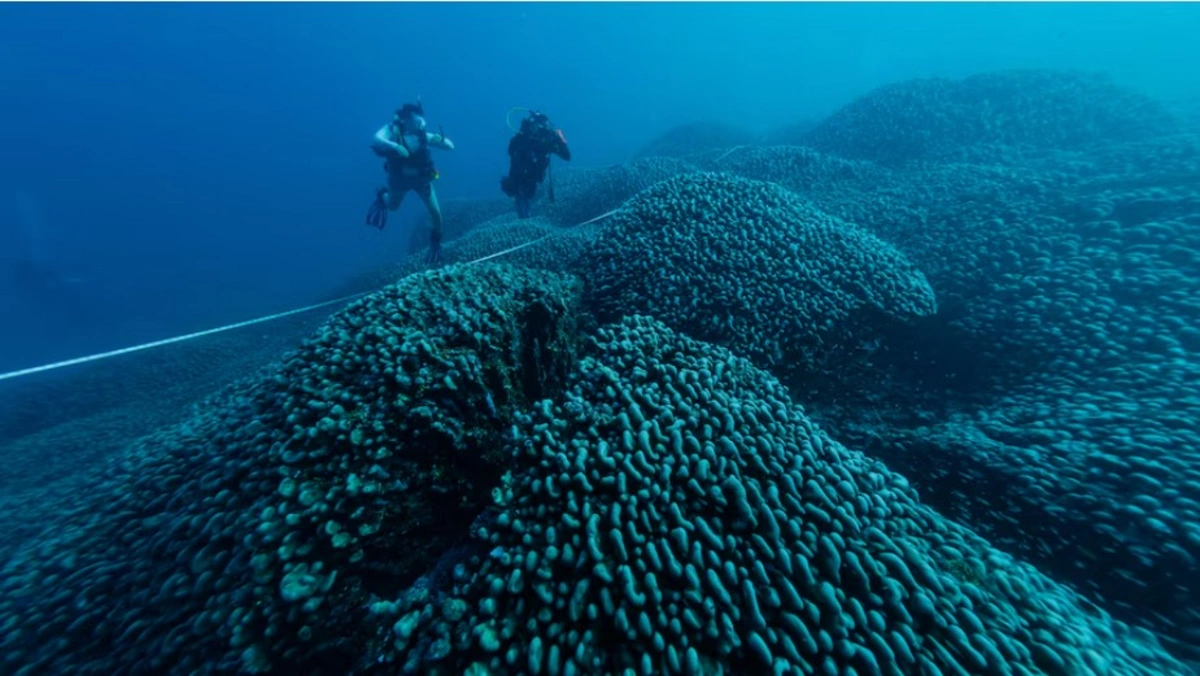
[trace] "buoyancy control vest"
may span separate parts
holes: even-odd
[[[385,162],[385,171],[410,169],[417,179],[429,181],[437,178],[437,173],[428,141],[428,133],[421,129],[409,132],[401,125],[393,128],[396,132],[397,142],[410,152],[407,157],[394,153],[389,153]],[[416,148],[410,143],[410,139],[415,140]]]

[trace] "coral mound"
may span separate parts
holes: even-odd
[[[681,336],[652,319],[635,317],[601,328],[561,400],[541,402],[530,414],[519,414],[511,476],[497,495],[497,515],[484,531],[491,553],[458,564],[443,587],[422,587],[375,609],[395,620],[391,646],[381,645],[379,658],[406,673],[570,674],[933,673],[1157,674],[1182,672],[1155,644],[1080,603],[1076,596],[919,504],[905,480],[857,452],[848,451],[811,424],[775,379],[728,352]]]
[[[835,356],[878,337],[887,326],[936,312],[935,296],[922,274],[895,249],[866,231],[825,214],[777,185],[726,175],[695,172],[658,183],[627,203],[581,256],[589,305],[605,320],[627,314],[648,314],[695,338],[725,346],[785,375],[828,366]]]
[[[725,124],[708,122],[695,122],[674,127],[647,144],[635,154],[635,158],[656,157],[669,157],[686,158],[712,152],[721,152],[733,146],[746,145],[753,142],[753,135]]]
[[[968,159],[983,149],[993,148],[975,159],[1006,160],[1005,148],[1022,147],[1035,150],[1062,150],[1097,144],[1139,140],[1179,132],[1179,122],[1158,102],[1116,86],[1107,78],[1092,74],[1035,70],[1020,70],[978,74],[959,80],[939,78],[911,80],[883,86],[846,106],[811,131],[803,142],[817,149],[850,158],[871,160],[886,164],[902,164],[918,160]]]
[[[481,266],[414,275],[342,310],[273,374],[206,407],[198,417],[128,452],[46,517],[46,532],[23,543],[4,544],[0,585],[0,625],[6,630],[0,671],[7,673],[173,673],[208,672],[347,673],[375,628],[363,621],[371,597],[392,595],[408,586],[464,538],[500,475],[504,458],[496,453],[512,411],[553,393],[571,362],[571,311],[579,295],[574,278],[505,267]]]

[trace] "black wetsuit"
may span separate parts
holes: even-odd
[[[501,189],[507,195],[516,199],[519,217],[526,219],[529,215],[530,201],[536,191],[537,185],[544,181],[552,152],[568,162],[571,158],[570,150],[560,132],[553,129],[548,119],[539,124],[532,123],[528,119],[522,123],[521,130],[511,138],[508,148],[510,163],[509,173],[501,181]]]

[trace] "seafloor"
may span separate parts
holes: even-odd
[[[621,167],[555,171],[555,201],[537,204],[538,218],[518,222],[502,200],[446,204],[449,266],[426,271],[419,255],[354,283],[349,291],[379,289],[340,310],[4,384],[0,392],[0,672],[8,674],[851,674],[1193,674],[1200,649],[1200,136],[1192,118],[1089,74],[1023,71],[899,83],[874,90],[824,120],[758,138],[714,124],[680,126]],[[542,237],[541,242],[484,264],[460,264]]]

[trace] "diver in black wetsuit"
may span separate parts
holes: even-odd
[[[515,199],[518,216],[523,219],[530,217],[531,201],[537,187],[544,179],[549,165],[551,152],[567,161],[571,160],[571,153],[561,129],[556,129],[547,116],[537,111],[531,111],[529,117],[522,121],[520,129],[511,139],[508,148],[510,167],[508,175],[501,179],[501,189],[507,195]]]

